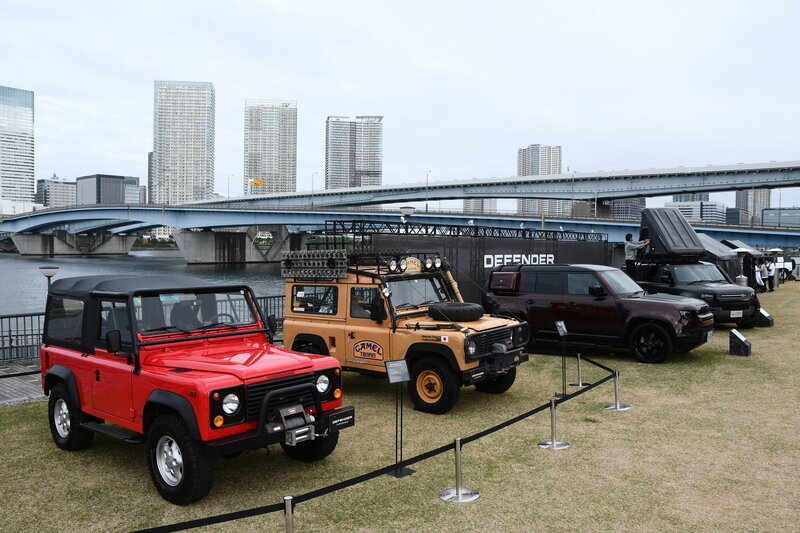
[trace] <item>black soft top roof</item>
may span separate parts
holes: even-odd
[[[242,285],[221,285],[190,276],[143,276],[103,275],[101,276],[87,276],[57,279],[51,284],[50,293],[59,295],[79,297],[83,298],[94,292],[110,296],[128,296],[134,293],[157,292],[166,290],[183,291],[228,288],[240,289],[249,287]]]

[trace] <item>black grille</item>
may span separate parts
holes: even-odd
[[[261,403],[268,392],[303,384],[314,384],[314,374],[305,374],[297,376],[249,384],[246,388],[247,398],[247,422],[255,422],[259,421]],[[306,409],[314,406],[313,394],[309,388],[303,391],[296,391],[285,394],[278,394],[273,396],[268,407],[272,409],[276,407],[300,403]]]
[[[490,330],[480,335],[476,342],[478,350],[478,353],[482,354],[490,352],[493,344],[498,343],[508,346],[506,341],[512,340],[512,328],[502,328],[500,329]]]
[[[751,305],[749,301],[742,302],[721,302],[721,308],[725,310],[745,310],[750,309]]]

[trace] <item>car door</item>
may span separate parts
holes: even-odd
[[[134,418],[132,410],[132,389],[133,365],[131,355],[133,351],[130,318],[126,302],[122,300],[100,300],[97,311],[97,323],[94,353],[88,356],[91,370],[92,394],[92,404],[93,408],[106,414],[128,421]],[[120,331],[122,350],[118,353],[111,353],[106,350],[105,334],[113,330]]]
[[[380,294],[378,286],[352,286],[347,295],[347,309],[348,313],[346,331],[346,365],[351,367],[384,371],[385,361],[392,360],[390,341],[390,324],[388,318],[384,318],[380,323],[375,320],[379,311],[378,307],[383,307],[384,317],[388,317],[388,312],[385,301]]]
[[[530,325],[533,338],[538,341],[556,341],[560,339],[554,322],[562,320],[563,294],[562,296],[563,277],[561,272],[549,271],[535,271],[535,276],[530,277],[528,284],[533,284],[533,292],[529,292],[524,296],[527,307],[527,319]]]
[[[614,343],[621,335],[621,326],[616,319],[616,304],[615,299],[594,272],[566,272],[565,279],[563,319],[569,334],[568,338],[569,342],[575,344],[600,345],[608,345]],[[594,296],[589,293],[591,287],[603,287],[605,294],[601,296]]]

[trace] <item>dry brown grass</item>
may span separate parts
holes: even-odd
[[[633,405],[631,412],[613,413],[601,408],[614,398],[610,382],[559,407],[560,436],[573,443],[567,451],[540,450],[535,443],[549,436],[549,418],[545,412],[464,447],[465,484],[482,492],[477,502],[460,505],[440,502],[437,492],[454,484],[452,452],[415,465],[418,473],[400,480],[385,476],[298,506],[295,524],[298,531],[646,531],[796,531],[800,513],[798,383],[796,376],[799,283],[790,283],[761,300],[777,321],[774,328],[745,331],[755,352],[749,359],[727,355],[728,328],[719,326],[711,343],[662,365],[641,365],[625,354],[599,354],[595,358],[622,371],[624,401]],[[86,531],[131,530],[279,502],[286,494],[299,494],[385,465],[393,461],[394,391],[382,380],[347,374],[346,400],[357,407],[357,426],[345,432],[335,453],[320,464],[308,465],[289,461],[278,448],[270,455],[255,452],[217,463],[215,487],[207,498],[189,507],[175,507],[160,498],[150,484],[142,447],[131,447],[99,436],[90,450],[74,453],[61,452],[52,443],[47,426],[45,403],[0,408],[0,442],[5,466],[0,484],[0,523],[5,531]],[[560,387],[560,358],[538,355],[521,368],[516,386],[503,396],[484,395],[467,388],[453,412],[441,417],[406,410],[406,457],[468,435],[542,403]],[[283,531],[283,515],[273,514],[210,527],[207,531]],[[589,380],[604,375],[600,370],[585,369]]]

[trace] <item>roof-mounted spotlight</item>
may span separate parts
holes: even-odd
[[[405,272],[407,268],[408,264],[407,259],[404,257],[400,259],[399,264],[399,269],[401,272]]]

